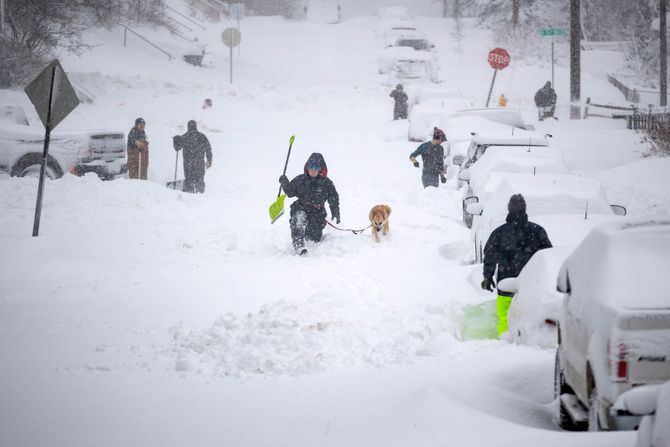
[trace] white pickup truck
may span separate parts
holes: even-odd
[[[612,407],[618,396],[634,387],[650,384],[659,384],[670,380],[670,296],[668,292],[668,269],[670,265],[670,218],[664,220],[621,220],[605,224],[594,229],[565,261],[559,271],[557,289],[564,294],[559,325],[555,372],[555,397],[559,398],[559,425],[566,429],[612,430],[637,428],[641,417]]]
[[[93,131],[63,132],[56,130],[51,135],[46,170],[46,176],[51,179],[59,178],[67,172],[77,175],[93,172],[103,179],[112,179],[127,173],[125,134],[121,131]],[[40,126],[30,126],[25,114],[21,108],[16,106],[6,106],[0,110],[0,172],[5,172],[12,176],[36,176],[40,173],[44,142],[44,129]]]

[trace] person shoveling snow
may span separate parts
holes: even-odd
[[[324,157],[319,153],[313,153],[308,159],[304,167],[304,173],[289,181],[287,175],[282,175],[279,179],[282,188],[288,197],[298,197],[296,201],[292,203],[290,224],[292,241],[295,251],[300,255],[306,254],[305,239],[317,242],[321,240],[323,230],[326,225],[326,217],[325,202],[328,201],[331,213],[331,219],[340,224],[339,196],[332,181],[327,176],[328,172]]]

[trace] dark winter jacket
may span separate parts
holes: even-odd
[[[395,89],[390,93],[390,97],[394,99],[396,107],[400,106],[401,107],[407,107],[408,96],[407,95],[403,90]]]
[[[303,174],[299,175],[289,182],[286,178],[281,184],[284,191],[288,197],[297,197],[298,199],[291,206],[291,212],[292,216],[297,210],[303,210],[312,215],[322,215],[325,220],[326,214],[324,205],[327,200],[332,216],[340,216],[339,203],[339,196],[333,183],[327,176],[327,166],[323,157],[320,153],[313,153],[309,158],[305,165]],[[308,175],[307,167],[314,164],[320,166],[320,174],[313,178]]]
[[[549,85],[546,85],[536,92],[534,99],[535,105],[538,107],[545,107],[552,106],[556,104],[557,96],[553,88]]]
[[[145,131],[140,129],[134,126],[128,133],[127,145],[127,149],[135,149],[135,142],[139,140],[144,141],[146,140],[146,136]]]
[[[433,145],[431,140],[420,145],[410,156],[410,158],[414,158],[420,155],[422,156],[423,166],[423,172],[435,175],[443,173],[445,172],[444,163],[444,148],[440,145]]]
[[[197,130],[197,126],[195,121],[189,121],[186,133],[175,138],[175,150],[183,149],[185,170],[193,169],[204,172],[205,166],[205,157],[208,163],[212,163],[212,153],[211,146],[206,136]]]
[[[495,229],[488,239],[484,251],[484,269],[483,274],[484,278],[492,279],[494,275],[496,266],[498,266],[497,281],[511,277],[517,277],[530,258],[539,250],[553,247],[544,229],[539,225],[528,221],[527,213],[516,213],[510,212],[507,217],[506,223]]]

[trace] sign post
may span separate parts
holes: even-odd
[[[45,127],[45,133],[43,153],[42,157],[34,222],[32,236],[36,238],[39,234],[45,175],[51,131],[79,104],[79,100],[58,60],[53,60],[24,90],[35,107],[39,117]]]
[[[561,28],[548,28],[542,30],[542,36],[552,36],[551,45],[551,74],[552,72],[551,78],[552,86],[555,86],[554,77],[554,66],[555,62],[554,51],[554,41],[553,36],[559,36],[565,34],[565,29]]]
[[[488,95],[486,103],[486,107],[488,107],[496,77],[497,71],[505,68],[509,65],[510,59],[509,53],[505,49],[501,48],[495,48],[489,52],[488,59],[488,63],[494,70],[493,78],[491,84]]]
[[[226,28],[222,34],[222,40],[225,45],[229,47],[230,51],[230,84],[234,83],[233,82],[233,48],[241,43],[241,34],[238,29],[234,28]]]

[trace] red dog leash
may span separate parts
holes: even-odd
[[[372,224],[365,228],[357,230],[353,229],[346,229],[340,228],[332,224],[330,221],[326,220],[326,223],[333,228],[339,231],[350,231],[354,234],[360,234],[362,233],[369,228],[371,228]]]

